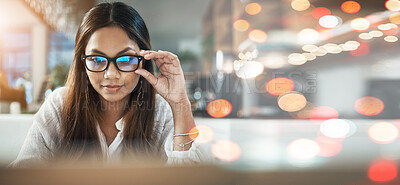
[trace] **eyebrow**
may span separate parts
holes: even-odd
[[[135,54],[137,53],[133,48],[129,47],[126,48],[116,54],[116,56],[118,56],[130,50],[131,50],[135,52]],[[92,52],[104,55],[105,56],[107,56],[105,53],[100,51],[101,50],[96,49],[92,49],[91,52]]]

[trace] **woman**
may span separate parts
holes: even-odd
[[[11,166],[29,166],[35,164],[44,164],[55,159],[70,160],[90,160],[107,162],[114,161],[120,161],[124,157],[136,157],[141,154],[147,156],[152,156],[158,159],[168,159],[168,163],[199,162],[202,158],[201,147],[194,141],[198,133],[195,126],[188,98],[186,92],[183,73],[177,56],[169,52],[163,51],[152,51],[148,30],[142,18],[133,8],[123,3],[116,2],[99,4],[90,10],[85,16],[76,35],[75,56],[69,72],[66,86],[55,90],[47,99],[35,116],[31,127],[24,144],[17,158]],[[161,75],[157,78],[153,74],[153,61],[159,69]]]

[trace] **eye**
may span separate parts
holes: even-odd
[[[99,63],[105,62],[108,60],[106,58],[98,56],[93,56],[88,58],[89,61]]]

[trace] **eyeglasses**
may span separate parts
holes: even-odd
[[[145,59],[144,58],[144,57],[136,55],[127,55],[121,56],[114,58],[110,58],[102,56],[94,55],[82,55],[81,59],[85,62],[85,66],[89,71],[94,72],[102,72],[106,70],[109,66],[111,60],[112,61],[118,70],[124,72],[132,72],[137,70],[140,62]]]

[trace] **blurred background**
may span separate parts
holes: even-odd
[[[397,178],[397,162],[400,152],[399,130],[400,102],[400,49],[399,44],[400,0],[357,0],[353,1],[339,0],[332,1],[316,0],[185,0],[122,0],[137,10],[145,20],[149,30],[153,49],[171,51],[179,56],[184,72],[193,113],[198,124],[208,136],[204,138],[214,156],[230,165],[252,169],[311,168],[355,164],[371,171],[384,169],[389,176],[368,176],[373,180],[390,181]],[[8,132],[2,136],[4,163],[16,156],[34,114],[52,91],[64,85],[69,67],[73,59],[74,37],[81,19],[88,10],[103,0],[0,0],[0,119],[2,132]],[[12,147],[7,139],[11,135],[18,137]],[[226,147],[230,150],[219,149]]]

